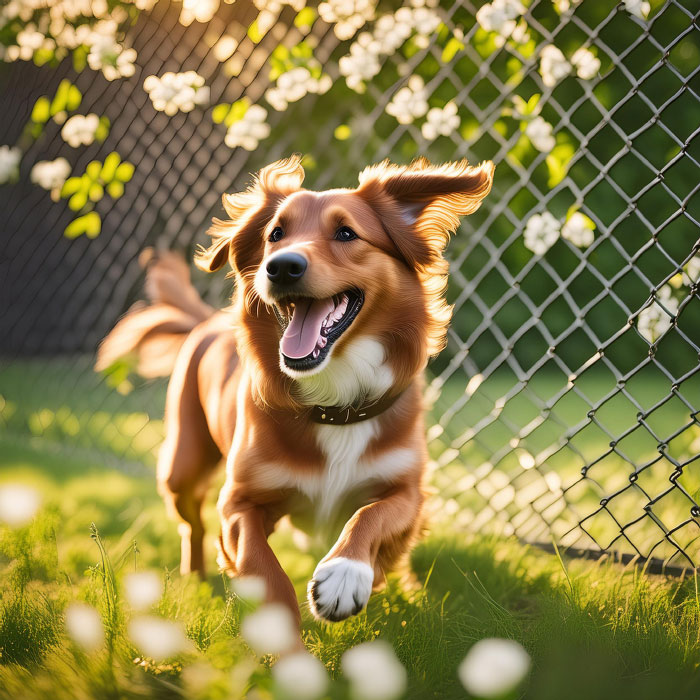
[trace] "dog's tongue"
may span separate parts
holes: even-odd
[[[280,347],[283,354],[292,359],[299,359],[310,355],[315,348],[321,332],[322,322],[335,307],[332,297],[325,299],[300,299],[295,301],[292,318],[282,337]]]

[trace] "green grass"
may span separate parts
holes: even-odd
[[[137,417],[158,419],[163,385],[155,384],[147,402],[142,391],[123,397],[108,389],[82,366],[57,368],[28,363],[24,372],[1,373],[4,428],[0,434],[0,482],[19,481],[35,486],[44,496],[43,507],[32,525],[16,530],[0,526],[0,698],[230,698],[253,686],[262,698],[275,696],[267,659],[257,660],[238,636],[239,619],[247,608],[231,594],[226,581],[213,573],[205,584],[177,574],[179,539],[155,490],[151,464],[160,426]],[[455,672],[459,663],[475,641],[488,636],[516,638],[533,658],[533,670],[519,695],[536,700],[610,698],[700,697],[700,609],[696,580],[655,577],[605,561],[562,560],[512,539],[462,534],[440,523],[420,543],[412,556],[417,586],[405,587],[393,579],[386,590],[373,596],[366,612],[337,626],[317,623],[304,610],[304,636],[308,649],[322,660],[334,680],[328,695],[333,698],[350,697],[338,663],[343,652],[354,644],[379,637],[390,642],[409,673],[408,698],[466,698]],[[134,664],[138,654],[125,632],[131,612],[119,594],[122,577],[133,569],[162,571],[166,593],[154,612],[183,622],[197,651],[162,664]],[[68,602],[81,599],[98,607],[114,636],[104,649],[86,655],[73,645],[64,631],[63,612]],[[291,533],[284,529],[273,536],[273,544],[301,599],[316,560],[293,544]],[[95,523],[115,572],[116,600],[112,597],[96,540],[90,537],[90,523]],[[119,432],[125,424],[144,437],[142,445],[127,446]],[[210,534],[218,532],[212,494],[206,515]],[[193,672],[208,668],[209,685],[192,685]],[[32,435],[29,417],[43,412],[46,425]],[[110,417],[104,424],[90,417],[100,411]],[[209,561],[213,570],[213,545],[208,541]],[[44,391],[21,391],[39,383]]]

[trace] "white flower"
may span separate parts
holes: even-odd
[[[517,25],[516,19],[522,15],[527,9],[517,0],[493,0],[493,2],[482,6],[476,13],[476,22],[486,31],[491,32],[495,32],[504,38],[510,37]]]
[[[144,89],[148,92],[154,108],[159,111],[163,111],[171,117],[179,111],[186,112],[192,111],[196,105],[208,103],[209,97],[209,87],[204,85],[204,78],[192,70],[182,73],[165,72],[160,78],[154,75],[148,76],[144,82]]]
[[[81,115],[75,115],[68,119],[64,124],[61,131],[61,135],[65,142],[76,149],[81,145],[89,145],[94,141],[97,130],[99,126],[99,118],[96,114],[92,113],[85,116]]]
[[[381,66],[379,58],[382,47],[368,32],[362,32],[350,47],[350,53],[339,60],[339,70],[341,75],[345,76],[348,87],[358,92],[364,92],[364,81],[370,80],[380,72]]]
[[[665,285],[657,291],[656,296],[658,300],[653,302],[647,307],[640,312],[637,321],[637,328],[640,333],[649,343],[653,343],[671,327],[673,319],[668,312],[675,315],[679,307],[679,301],[672,294],[673,290],[669,285]]]
[[[578,77],[585,80],[589,80],[595,77],[600,69],[601,62],[589,49],[581,47],[575,52],[571,58],[571,63],[575,68]]]
[[[192,652],[193,644],[185,635],[184,627],[181,623],[154,616],[142,616],[131,619],[128,626],[128,634],[135,646],[146,656],[157,661],[162,661],[178,654]]]
[[[328,683],[328,676],[324,666],[317,658],[306,652],[298,652],[280,659],[272,668],[272,675],[284,696],[298,700],[315,700],[325,693]]]
[[[351,683],[353,697],[359,700],[390,700],[399,696],[404,692],[406,685],[406,670],[396,657],[392,647],[387,643],[381,640],[377,640],[360,644],[346,651],[342,657],[342,670]]]
[[[526,125],[525,134],[530,140],[533,146],[538,150],[545,153],[549,153],[554,148],[556,141],[553,133],[553,127],[542,116],[537,116]]]
[[[134,75],[135,71],[134,62],[138,56],[134,48],[126,48],[106,37],[93,43],[87,58],[90,68],[96,71],[101,71],[106,79],[110,81]]]
[[[266,585],[263,578],[255,576],[242,576],[232,579],[232,586],[235,593],[244,600],[256,603],[260,602],[265,598],[266,592]]]
[[[425,115],[428,110],[427,93],[425,88],[423,79],[417,75],[413,75],[408,79],[408,84],[397,91],[392,100],[386,107],[386,112],[395,117],[400,124],[407,124],[412,123],[415,119]]]
[[[40,506],[41,500],[38,492],[34,489],[26,485],[10,483],[0,486],[0,521],[4,522],[13,527],[18,527],[26,524],[31,521]]]
[[[30,175],[30,181],[47,190],[52,190],[60,187],[64,184],[70,173],[71,167],[69,163],[66,159],[61,157],[51,161],[38,161],[32,168]]]
[[[403,44],[413,31],[413,24],[412,26],[413,14],[409,11],[403,14],[402,10],[407,10],[407,8],[401,8],[393,15],[384,15],[379,18],[374,26],[373,35],[374,39],[379,45],[381,53],[386,54],[391,54]]]
[[[243,637],[255,652],[261,655],[268,654],[279,654],[290,649],[298,641],[299,633],[291,613],[287,607],[279,603],[267,603],[254,612],[246,615],[241,624],[241,633]]]
[[[3,144],[0,148],[0,185],[16,178],[19,173],[19,165],[22,155],[21,150],[17,147],[11,147]]]
[[[441,23],[441,18],[435,11],[426,7],[415,8],[413,12],[413,26],[418,34],[424,36],[429,36],[435,32]]]
[[[264,108],[258,105],[251,105],[241,119],[235,122],[229,127],[224,140],[225,144],[232,148],[240,146],[247,150],[251,151],[258,147],[259,141],[269,136],[271,130],[270,125],[265,122],[268,113]]]
[[[314,78],[307,67],[297,67],[280,75],[277,80],[276,86],[267,90],[265,94],[266,99],[276,110],[281,111],[285,110],[289,103],[298,101],[308,93],[323,94],[332,86],[331,77],[324,73],[319,79]]]
[[[330,24],[334,24],[334,31],[337,37],[342,40],[349,39],[367,22],[374,18],[376,0],[327,0],[318,6],[319,14],[324,21]]]
[[[542,75],[543,83],[548,87],[553,87],[570,73],[571,66],[559,48],[550,44],[543,47],[540,54],[540,74]]]
[[[264,10],[279,14],[281,11],[284,5],[288,5],[298,12],[305,8],[305,0],[254,0],[255,6],[260,10]]]
[[[22,60],[30,60],[36,51],[43,48],[50,49],[55,48],[55,42],[50,38],[45,36],[42,32],[38,31],[34,24],[27,24],[17,35],[16,40],[18,49],[11,54],[13,60],[19,59]]]
[[[143,610],[149,608],[161,599],[163,592],[163,583],[160,576],[154,572],[150,571],[136,572],[125,575],[124,582],[125,595],[131,607],[137,610]]]
[[[204,23],[211,21],[219,7],[219,0],[183,0],[183,4],[179,18],[179,22],[184,26],[188,26],[195,20],[199,22]]]
[[[577,5],[583,0],[553,0],[553,3],[558,13],[562,14],[569,11],[571,5]]]
[[[695,255],[687,264],[683,273],[682,282],[688,286],[700,282],[700,255]]]
[[[492,638],[479,641],[470,650],[458,668],[458,675],[463,685],[470,694],[484,698],[500,697],[511,691],[525,678],[531,663],[530,657],[523,647],[514,640]]]
[[[212,52],[217,61],[224,62],[234,54],[238,46],[238,42],[232,35],[224,34],[213,47]]]
[[[624,8],[631,14],[641,19],[645,19],[647,18],[651,8],[650,3],[645,0],[623,0]]]
[[[460,119],[457,113],[457,105],[451,101],[446,104],[443,109],[433,108],[428,111],[427,116],[427,120],[422,126],[421,130],[424,137],[428,140],[434,140],[438,135],[449,136],[459,128],[460,124]]]
[[[559,222],[550,212],[546,212],[531,216],[527,223],[523,234],[525,247],[537,255],[544,255],[554,244],[560,236],[560,227]]]
[[[561,230],[561,236],[581,248],[586,248],[592,244],[594,240],[594,233],[591,227],[591,220],[587,217],[579,212],[575,212],[565,223]]]
[[[66,607],[65,614],[65,624],[67,633],[72,640],[86,651],[92,651],[101,647],[104,642],[104,628],[100,614],[94,607],[80,602],[73,602]]]

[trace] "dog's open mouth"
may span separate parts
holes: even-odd
[[[349,327],[359,312],[364,301],[364,294],[358,290],[348,290],[332,297],[321,299],[302,297],[292,298],[278,302],[275,308],[284,331],[279,345],[285,366],[298,371],[310,370],[320,365],[328,354],[332,346]]]

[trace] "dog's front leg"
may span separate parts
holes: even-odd
[[[337,622],[358,613],[366,606],[375,581],[383,580],[384,569],[394,564],[408,549],[420,525],[420,512],[424,497],[418,484],[405,484],[394,487],[383,498],[358,509],[346,524],[338,540],[331,550],[318,565],[308,586],[308,599],[311,610],[316,617]]]
[[[261,578],[266,584],[266,602],[280,602],[287,606],[292,613],[297,625],[301,627],[301,617],[295,591],[291,582],[285,573],[268,543],[267,538],[275,525],[265,505],[257,504],[231,494],[219,499],[219,506],[222,528],[220,539],[220,550],[228,573],[233,576],[253,576]]]

